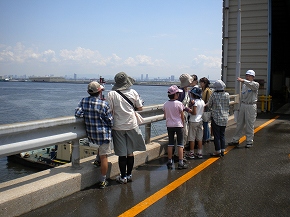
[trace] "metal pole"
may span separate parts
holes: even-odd
[[[72,169],[81,169],[82,167],[80,165],[80,155],[79,140],[73,140],[72,143],[72,155],[71,159],[72,165]]]
[[[241,5],[240,0],[238,0],[238,5],[237,22],[237,41],[236,58],[236,78],[240,77],[241,61],[240,62],[241,42]],[[235,94],[240,94],[240,82],[236,81],[235,82]]]

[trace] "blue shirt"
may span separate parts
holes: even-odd
[[[90,96],[85,98],[84,98],[79,102],[78,106],[75,110],[75,117],[83,117],[85,122],[86,131],[89,141],[95,144],[100,145],[111,142],[111,131],[113,124],[113,117],[110,108],[109,104],[105,101],[101,100],[96,97]]]

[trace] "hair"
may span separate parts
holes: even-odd
[[[100,94],[100,90],[99,92],[93,93],[88,92],[90,96],[98,97]]]
[[[205,84],[204,90],[205,89],[208,87],[209,87],[210,81],[205,77],[202,78],[198,81],[200,82],[204,82]]]
[[[193,79],[193,81],[198,81],[198,79],[197,75],[193,74],[191,75]]]
[[[174,99],[176,93],[174,94],[168,95],[169,99]]]

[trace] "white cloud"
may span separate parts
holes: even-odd
[[[221,66],[221,59],[216,57],[207,56],[203,55],[198,55],[197,57],[193,59],[193,65],[196,66],[204,68],[220,68]]]
[[[51,74],[55,74],[60,76],[72,73],[82,73],[82,71],[86,71],[88,73],[94,73],[98,71],[109,73],[118,69],[126,70],[135,74],[138,73],[150,73],[157,74],[161,77],[166,77],[174,74],[177,76],[183,73],[190,73],[194,72],[200,76],[203,75],[209,75],[216,78],[215,73],[220,74],[221,62],[221,58],[217,58],[214,54],[207,56],[203,54],[196,55],[195,57],[190,60],[185,60],[177,63],[164,59],[156,59],[150,56],[142,54],[126,57],[122,57],[115,53],[108,56],[104,56],[97,50],[93,50],[85,48],[79,47],[73,50],[64,49],[59,51],[55,51],[51,49],[39,52],[37,47],[26,48],[23,44],[18,43],[13,47],[0,44],[0,64],[2,64],[2,72],[9,73],[28,71],[33,72]]]

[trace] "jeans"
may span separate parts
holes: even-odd
[[[211,125],[213,129],[214,139],[215,151],[221,152],[219,151],[225,151],[225,132],[226,126],[221,126],[217,125],[213,119],[212,120]]]
[[[210,139],[210,135],[209,124],[208,122],[203,122],[203,141],[206,141]]]

